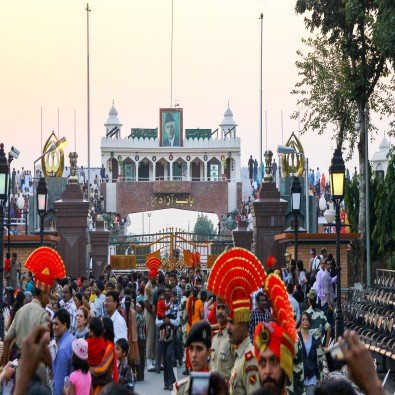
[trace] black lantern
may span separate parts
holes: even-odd
[[[0,143],[0,200],[3,204],[6,202],[8,195],[8,187],[9,169],[8,162],[4,152],[4,145]]]
[[[48,194],[48,190],[46,181],[44,177],[41,177],[38,183],[37,190],[37,211],[40,216],[44,215],[46,213],[47,209]]]
[[[300,212],[302,188],[298,177],[294,177],[291,188],[291,204],[292,212],[295,214],[299,214]]]
[[[345,165],[343,160],[342,155],[341,149],[337,148],[334,153],[331,163],[331,165],[329,169],[330,177],[331,194],[334,200],[343,200],[345,188]]]

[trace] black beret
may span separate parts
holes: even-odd
[[[207,348],[211,348],[211,327],[209,322],[204,320],[202,320],[192,325],[192,326],[187,336],[185,343],[185,347],[189,347],[192,342],[200,342],[204,343]]]

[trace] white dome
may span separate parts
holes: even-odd
[[[383,150],[390,149],[390,143],[387,139],[385,135],[384,136],[384,137],[382,141],[379,146],[380,150]]]
[[[233,118],[233,113],[231,110],[228,101],[228,105],[227,109],[224,114],[224,118],[220,126],[238,126]]]
[[[108,116],[109,114],[109,116],[106,123],[103,125],[107,126],[114,125],[122,126],[118,118],[118,113],[114,106],[114,101],[111,107]]]

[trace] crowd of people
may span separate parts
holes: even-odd
[[[301,261],[292,261],[282,270],[267,270],[285,283],[298,331],[291,367],[284,367],[282,360],[284,356],[271,341],[257,352],[257,347],[268,332],[274,334],[280,330],[274,322],[277,314],[264,286],[251,295],[246,315],[236,319],[236,307],[208,290],[209,274],[198,267],[189,267],[184,272],[166,271],[133,272],[116,276],[108,265],[100,277],[57,279],[49,290],[40,288],[34,274],[23,269],[15,253],[6,264],[6,334],[2,351],[3,368],[0,379],[7,388],[14,383],[13,393],[17,395],[29,393],[52,394],[111,394],[139,392],[139,382],[147,379],[148,373],[163,374],[163,391],[175,390],[180,394],[191,393],[191,383],[196,372],[215,372],[209,381],[216,389],[214,393],[249,394],[267,388],[262,394],[353,394],[360,390],[367,394],[378,394],[378,378],[370,355],[354,333],[347,333],[341,343],[345,358],[355,383],[343,375],[345,381],[333,380],[327,369],[324,355],[333,335],[334,285],[333,258],[323,248],[319,256],[314,249],[305,270]],[[356,357],[363,359],[371,375],[371,380],[363,379],[364,373],[355,361]],[[183,366],[185,379],[177,381],[174,372],[175,366]],[[347,389],[340,393],[340,385]]]

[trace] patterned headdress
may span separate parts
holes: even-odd
[[[295,343],[297,339],[296,324],[292,307],[289,300],[285,285],[281,278],[274,274],[270,274],[266,280],[266,288],[273,312],[273,320],[276,322],[264,323],[260,323],[256,326],[254,336],[254,345],[256,358],[259,362],[261,352],[263,352],[268,348],[279,358],[281,367],[290,380],[292,380],[293,372],[293,358],[295,354]]]
[[[212,267],[208,281],[208,290],[218,296],[222,297],[226,302],[230,309],[230,317],[236,322],[249,322],[250,318],[250,295],[257,290],[262,287],[266,279],[266,273],[261,263],[256,256],[249,251],[241,248],[233,248],[223,253],[217,258]]]
[[[149,277],[152,278],[156,278],[159,269],[161,264],[161,259],[157,257],[152,257],[147,260],[146,264],[149,270]]]
[[[66,270],[63,261],[58,252],[51,248],[47,247],[40,247],[35,250],[32,253],[28,258],[25,264],[25,268],[31,271],[34,275],[35,287],[49,293],[55,279],[60,279],[66,277]]]

